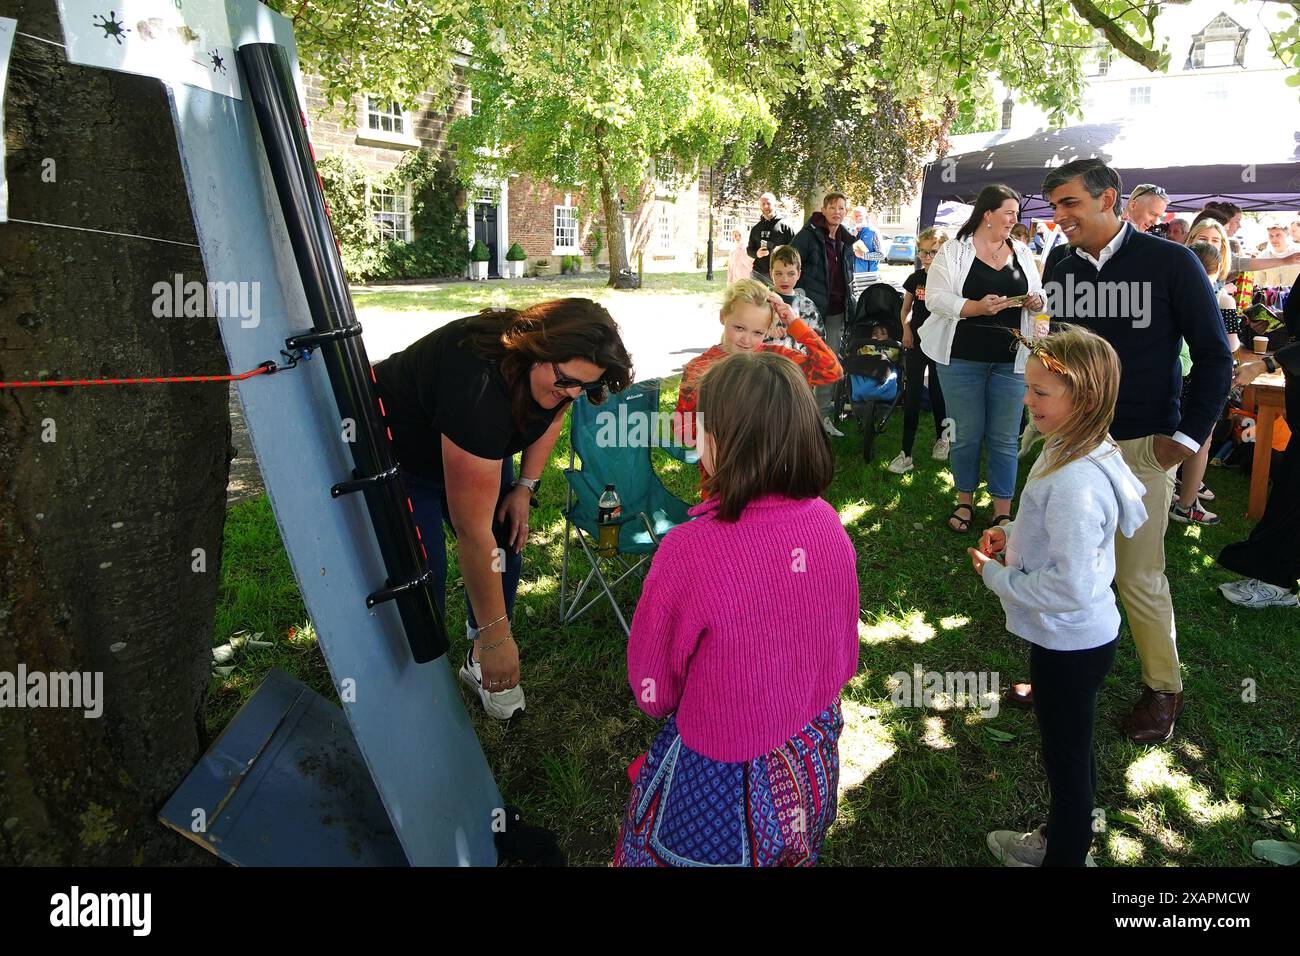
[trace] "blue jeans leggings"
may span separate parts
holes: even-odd
[[[449,511],[445,487],[435,480],[415,476],[403,470],[401,480],[413,506],[415,522],[420,529],[421,540],[427,553],[428,565],[435,575],[434,592],[439,609],[445,614],[447,561],[447,541],[442,525],[454,531]],[[508,528],[494,519],[492,530],[498,546],[505,551],[504,571],[501,576],[507,615],[511,617],[522,569],[522,555],[516,553],[508,544]],[[512,458],[506,457],[502,463],[502,473],[498,504],[511,489],[514,477]],[[466,590],[467,619],[470,627],[477,628],[476,618]]]
[[[974,493],[979,483],[979,464],[982,449],[987,449],[987,480],[990,496],[999,499],[1010,499],[1014,496],[1017,476],[1019,436],[1025,390],[1024,374],[1015,372],[1013,363],[991,363],[952,359],[949,364],[937,366],[946,408],[953,421],[950,466],[958,493]]]

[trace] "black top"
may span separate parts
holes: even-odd
[[[907,277],[903,284],[904,290],[912,295],[914,300],[911,307],[911,316],[909,324],[915,334],[928,318],[930,314],[929,310],[924,301],[927,272],[923,268],[917,270]]]
[[[766,277],[770,274],[770,253],[780,246],[792,243],[796,231],[786,221],[777,215],[770,219],[761,218],[751,229],[746,252],[754,261],[753,272]],[[765,248],[769,255],[762,257],[757,256],[760,247]]]
[[[1081,324],[1107,339],[1117,352],[1122,370],[1111,436],[1123,440],[1180,431],[1196,442],[1204,442],[1209,435],[1231,387],[1232,365],[1222,316],[1205,270],[1187,247],[1139,232],[1124,224],[1124,236],[1117,249],[1100,270],[1078,255],[1065,255],[1050,277],[1060,290],[1048,289],[1050,302],[1054,295],[1053,320]],[[1181,382],[1179,355],[1182,338],[1187,342],[1195,370],[1187,401],[1180,406]]]
[[[963,318],[957,324],[951,352],[953,358],[975,362],[1006,363],[1015,361],[1015,353],[1012,348],[1013,339],[1008,330],[1020,330],[1022,309],[1018,306],[1011,306],[991,316],[981,315]],[[1001,269],[995,270],[980,259],[975,259],[962,289],[962,295],[968,299],[978,300],[990,294],[1012,297],[1028,294],[1028,280],[1013,253],[1008,265]]]
[[[514,427],[510,396],[498,362],[480,357],[465,344],[467,317],[443,326],[375,365],[376,392],[383,404],[384,421],[392,433],[394,453],[401,467],[414,475],[443,482],[441,437],[444,433],[457,447],[483,459],[500,460],[524,449],[541,437],[567,403],[548,410],[533,401],[531,412],[522,432]]]
[[[1073,252],[1075,248],[1066,243],[1059,243],[1048,252],[1044,264],[1043,277],[1044,283],[1052,280],[1052,275],[1059,263]]]

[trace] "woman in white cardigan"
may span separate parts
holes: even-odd
[[[945,243],[930,270],[925,297],[932,316],[920,329],[920,347],[935,362],[950,416],[951,468],[959,500],[947,524],[954,532],[968,532],[974,519],[973,496],[978,485],[981,449],[988,450],[987,481],[995,505],[991,528],[1009,521],[1017,474],[1017,457],[1024,396],[1027,349],[1015,344],[1012,329],[1032,338],[1035,333],[1035,316],[1044,308],[1043,288],[1031,250],[1008,237],[1019,216],[1020,195],[1005,185],[989,185],[980,192],[971,215],[952,242]]]

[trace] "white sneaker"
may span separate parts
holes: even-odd
[[[472,659],[472,647],[467,653],[466,659],[459,672],[460,679],[478,694],[485,711],[489,716],[502,720],[507,720],[525,709],[525,697],[521,685],[499,692],[489,692],[483,688],[480,664]]]
[[[836,428],[832,422],[829,415],[824,415],[822,419],[822,426],[827,435],[834,438],[843,437],[844,433]]]
[[[1178,505],[1176,500],[1170,505],[1170,519],[1180,523],[1200,524],[1209,526],[1219,523],[1219,518],[1216,514],[1201,507],[1198,498],[1185,510]]]
[[[1046,854],[1047,840],[1044,834],[1045,825],[1027,833],[1018,833],[1009,830],[993,831],[987,834],[986,842],[995,859],[1004,865],[1010,867],[1041,867]],[[1096,867],[1095,861],[1089,853],[1085,859],[1085,867]]]
[[[1197,497],[1201,500],[1206,501],[1211,501],[1215,500],[1216,496],[1208,487],[1204,482],[1202,482],[1197,493]]]
[[[938,461],[947,461],[950,451],[950,441],[944,438],[940,438],[935,441],[932,452],[932,459]]]
[[[899,453],[888,466],[888,470],[892,473],[900,475],[908,473],[914,469],[913,458],[900,451]]]
[[[1300,606],[1300,598],[1289,590],[1255,579],[1248,580],[1220,585],[1220,589],[1227,600],[1236,605],[1251,608],[1280,607],[1293,607]]]

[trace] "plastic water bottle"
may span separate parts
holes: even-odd
[[[597,516],[598,532],[597,552],[605,556],[616,554],[619,530],[618,520],[621,515],[621,503],[613,483],[606,485],[599,499]]]

